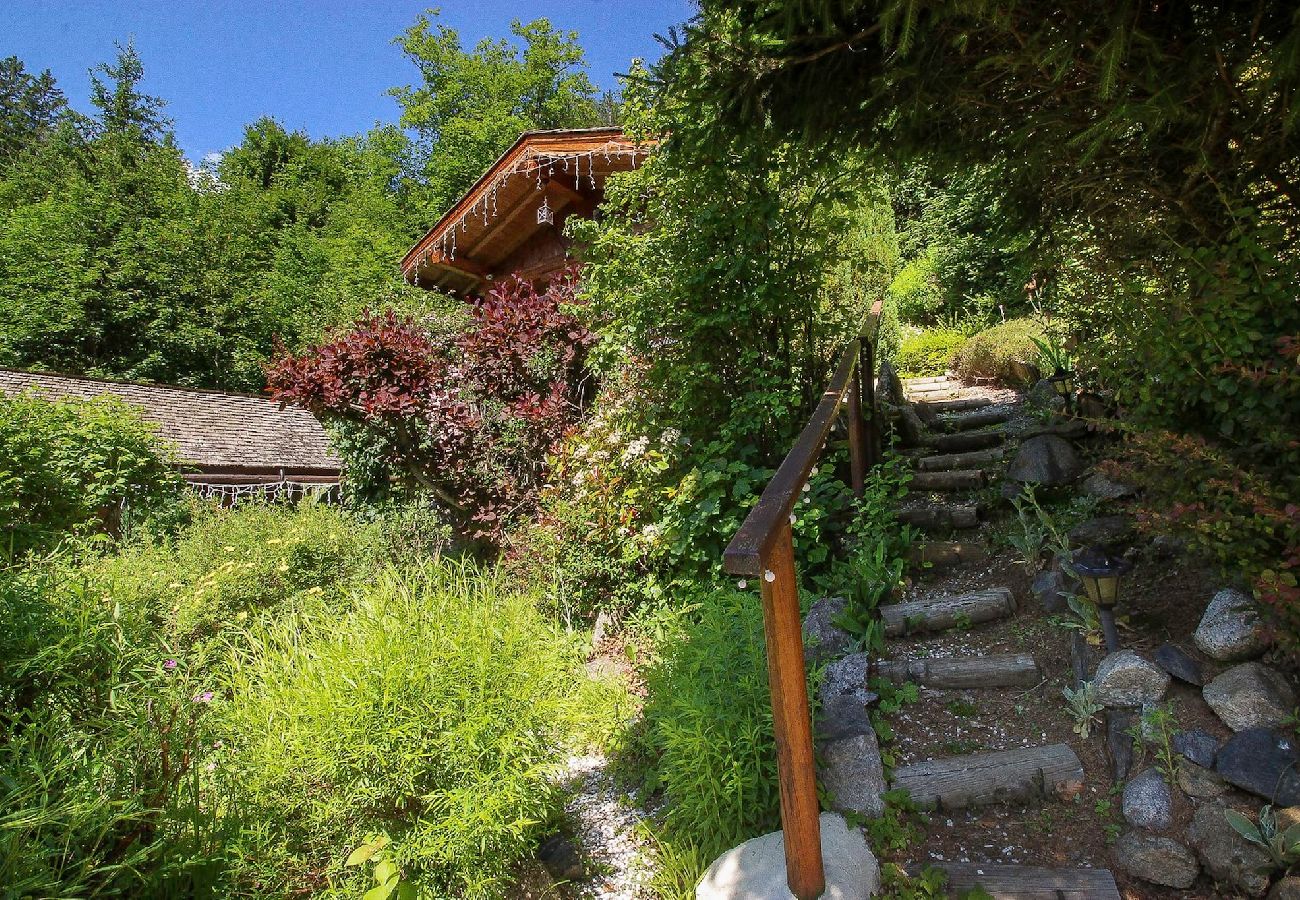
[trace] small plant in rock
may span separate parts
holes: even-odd
[[[1097,700],[1095,683],[1085,681],[1078,689],[1062,688],[1068,710],[1074,722],[1073,729],[1081,738],[1087,739],[1095,726],[1100,721],[1099,717],[1105,707]]]
[[[1258,824],[1252,822],[1245,816],[1235,810],[1225,809],[1225,816],[1229,824],[1246,840],[1263,848],[1269,855],[1277,869],[1288,870],[1300,862],[1300,823],[1296,823],[1280,830],[1272,805],[1265,805],[1260,811]]]
[[[1138,724],[1128,732],[1136,744],[1144,750],[1149,749],[1153,755],[1156,767],[1166,779],[1172,781],[1176,776],[1180,755],[1173,747],[1173,737],[1177,730],[1177,724],[1171,704],[1152,706],[1143,711]]]
[[[1090,646],[1099,646],[1103,643],[1099,614],[1096,605],[1086,598],[1078,595],[1072,595],[1065,598],[1071,615],[1050,617],[1049,621],[1060,627],[1081,632]]]

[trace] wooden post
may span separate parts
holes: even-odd
[[[868,442],[862,408],[862,391],[861,370],[858,366],[849,381],[847,404],[847,421],[850,461],[851,486],[855,497],[862,498],[865,490],[865,474],[867,467]]]
[[[782,524],[764,565],[761,586],[774,728],[777,751],[781,809],[788,887],[798,900],[816,900],[825,890],[813,748],[791,527],[788,521]]]
[[[877,466],[883,459],[882,436],[879,413],[875,395],[875,380],[874,347],[872,341],[864,338],[861,343],[859,373],[863,387],[863,403],[865,407],[867,444],[867,466]]]

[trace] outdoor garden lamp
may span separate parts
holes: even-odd
[[[1054,388],[1057,395],[1062,398],[1068,409],[1074,390],[1074,377],[1073,372],[1059,370],[1048,379]]]
[[[1108,652],[1114,652],[1120,648],[1114,618],[1114,609],[1118,600],[1122,576],[1128,573],[1132,567],[1131,563],[1122,557],[1112,556],[1095,546],[1078,554],[1073,561],[1072,567],[1082,582],[1089,599],[1097,606]]]

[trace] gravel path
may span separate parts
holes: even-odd
[[[638,834],[638,826],[647,816],[634,795],[619,789],[608,769],[608,760],[602,755],[570,756],[564,783],[574,793],[565,807],[577,832],[578,842],[594,876],[577,886],[578,897],[605,900],[641,900],[651,895],[647,885],[654,869],[650,845]]]

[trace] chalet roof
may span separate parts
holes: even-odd
[[[53,398],[91,399],[108,393],[139,408],[144,419],[158,425],[161,437],[178,447],[181,460],[202,472],[231,474],[338,475],[341,461],[330,451],[323,426],[311,413],[256,395],[162,385],[111,381],[46,373],[0,369],[0,394],[14,395],[31,391]]]
[[[407,281],[425,287],[472,291],[497,276],[507,276],[516,251],[541,232],[552,230],[569,214],[590,216],[603,196],[605,180],[612,173],[632,169],[649,153],[649,145],[628,140],[620,127],[525,132],[403,258],[401,268]]]

